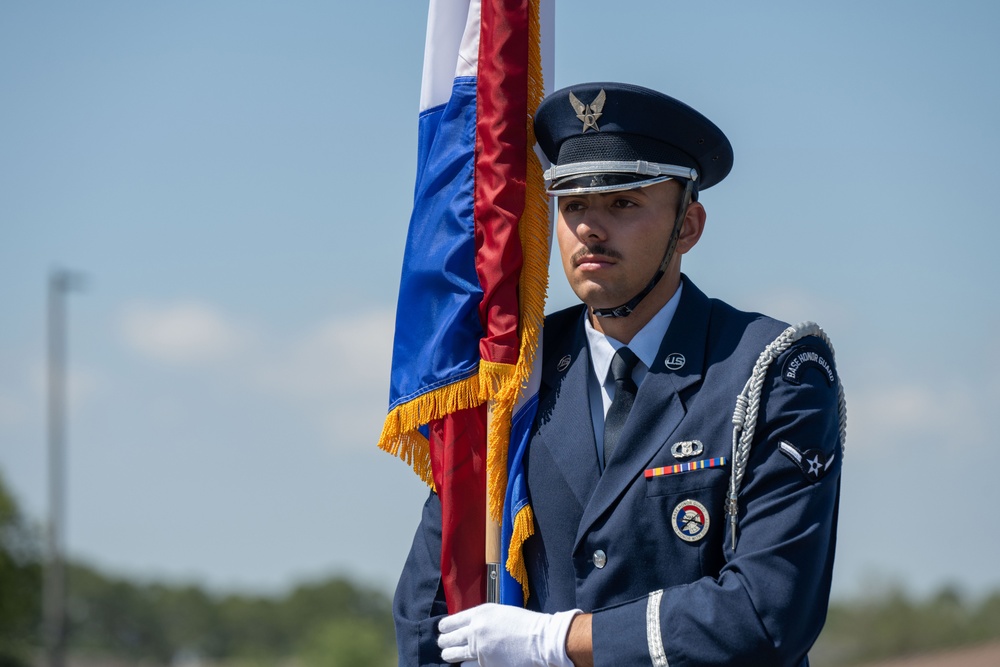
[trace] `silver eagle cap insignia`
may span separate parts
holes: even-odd
[[[600,128],[596,121],[601,117],[606,100],[606,93],[602,88],[593,101],[589,104],[585,104],[578,99],[571,91],[569,94],[569,101],[576,113],[578,119],[583,122],[583,127],[581,132],[584,133],[589,129],[600,132]]]

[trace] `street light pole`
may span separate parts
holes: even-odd
[[[48,558],[44,582],[45,636],[49,667],[64,667],[66,627],[66,581],[63,548],[65,532],[65,470],[66,354],[67,342],[66,294],[80,283],[79,276],[66,270],[56,269],[50,273],[48,283],[48,418],[49,493]]]

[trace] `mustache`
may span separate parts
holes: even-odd
[[[591,256],[603,256],[612,259],[620,260],[624,258],[620,252],[602,244],[594,244],[581,249],[574,253],[572,259],[574,263],[579,263],[584,257]]]

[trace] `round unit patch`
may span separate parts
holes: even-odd
[[[674,531],[681,539],[690,542],[694,542],[703,538],[707,533],[710,521],[707,510],[704,505],[694,500],[688,499],[679,503],[673,511],[671,520]]]

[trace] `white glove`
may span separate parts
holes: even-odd
[[[548,615],[511,606],[488,603],[443,618],[439,624],[440,635],[438,642],[444,660],[483,667],[574,667],[566,652],[566,639],[571,621],[581,610],[571,610]]]

